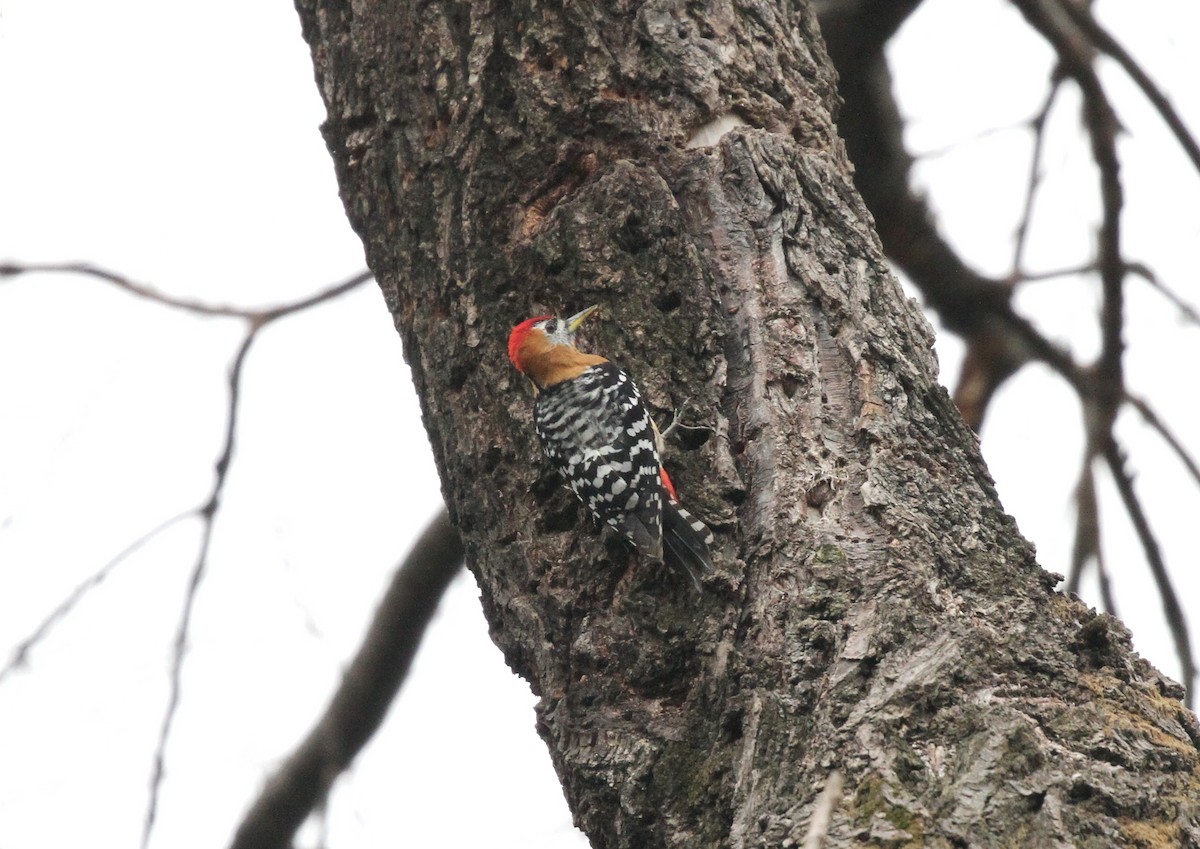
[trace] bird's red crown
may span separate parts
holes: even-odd
[[[510,359],[518,370],[525,372],[520,356],[521,349],[527,337],[537,323],[554,317],[550,315],[543,315],[530,318],[515,326],[511,332],[508,345],[508,352]]]

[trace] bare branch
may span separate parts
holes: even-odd
[[[1124,283],[1126,267],[1121,248],[1120,217],[1123,204],[1123,191],[1116,148],[1118,125],[1115,115],[1093,71],[1089,76],[1085,92],[1085,112],[1092,143],[1093,156],[1100,171],[1103,217],[1099,232],[1099,256],[1103,298],[1101,317],[1102,349],[1097,364],[1100,380],[1100,391],[1106,414],[1114,420],[1123,390]]]
[[[1036,196],[1042,177],[1041,163],[1044,148],[1046,123],[1050,112],[1061,86],[1061,77],[1056,74],[1052,80],[1045,101],[1037,114],[1029,123],[1034,135],[1034,141],[1022,215],[1016,232],[1012,270],[1012,276],[1015,280],[1021,273],[1024,254]]]
[[[285,316],[291,315],[325,303],[349,292],[366,282],[372,279],[373,275],[369,270],[365,269],[352,275],[343,281],[310,296],[291,303],[260,310],[253,314],[252,318],[264,324]]]
[[[105,581],[115,568],[160,533],[181,520],[197,514],[199,509],[189,509],[162,522],[131,543],[94,573],[82,582],[46,616],[33,632],[14,648],[9,660],[0,671],[0,684],[11,673],[25,665],[30,651],[47,636],[60,621],[71,612],[82,598]]]
[[[1193,324],[1200,324],[1200,312],[1162,282],[1154,272],[1143,262],[1126,262],[1126,273],[1142,278],[1151,287],[1178,309],[1184,319]],[[1100,272],[1100,264],[1095,260],[1069,267],[1036,272],[1022,271],[1011,276],[1008,281],[1012,284],[1028,282],[1038,282],[1071,276]]]
[[[1100,268],[1094,260],[1074,266],[1037,272],[1020,271],[1009,280],[1013,283],[1040,282],[1070,276],[1076,276],[1091,273],[1096,273]]]
[[[0,278],[35,273],[56,273],[79,274],[106,282],[128,293],[171,308],[206,316],[240,318],[247,322],[248,328],[229,370],[229,403],[223,448],[215,463],[216,476],[208,498],[203,504],[166,522],[136,541],[98,572],[82,584],[55,609],[31,636],[16,649],[11,660],[0,672],[0,681],[23,661],[30,647],[44,637],[51,627],[72,609],[80,597],[104,580],[116,565],[165,527],[186,516],[197,515],[202,519],[202,534],[197,558],[190,575],[174,643],[168,701],[163,717],[153,761],[149,797],[142,835],[142,848],[148,847],[156,817],[158,800],[164,775],[165,753],[180,697],[183,664],[194,604],[205,572],[215,519],[226,483],[234,446],[240,397],[240,384],[245,360],[259,330],[273,321],[325,303],[351,291],[373,277],[368,270],[363,270],[328,288],[293,302],[262,308],[248,308],[209,304],[193,299],[170,296],[107,269],[87,263],[63,263],[29,264],[7,263],[0,266]]]
[[[1070,5],[1051,0],[1017,0],[1016,4],[1033,27],[1049,41],[1059,57],[1059,73],[1075,81],[1083,96],[1083,116],[1089,139],[1093,158],[1099,171],[1103,214],[1098,237],[1098,263],[1103,293],[1101,324],[1102,348],[1095,367],[1098,379],[1093,387],[1099,397],[1100,411],[1111,423],[1120,401],[1123,373],[1123,346],[1122,337],[1124,313],[1123,286],[1126,268],[1121,251],[1120,224],[1123,196],[1116,140],[1120,125],[1096,72],[1093,62],[1095,54],[1089,41],[1079,33],[1061,13],[1063,8]]]
[[[1167,621],[1180,661],[1189,707],[1192,702],[1196,672],[1186,620],[1143,506],[1137,496],[1113,432],[1118,409],[1128,398],[1123,373],[1124,280],[1131,267],[1122,256],[1120,221],[1123,204],[1123,192],[1116,141],[1120,125],[1094,68],[1095,48],[1105,46],[1097,36],[1098,26],[1088,26],[1088,16],[1072,3],[1055,0],[1013,0],[1029,22],[1051,43],[1059,57],[1061,73],[1077,82],[1083,96],[1083,118],[1099,173],[1103,214],[1098,236],[1098,269],[1102,285],[1101,352],[1090,372],[1083,395],[1089,447],[1086,464],[1095,453],[1103,455],[1137,534],[1162,599]],[[1110,40],[1106,47],[1111,50],[1116,44]]]
[[[1132,478],[1125,468],[1122,453],[1115,440],[1110,440],[1105,444],[1103,454],[1126,510],[1133,523],[1162,600],[1165,616],[1180,661],[1182,682],[1186,688],[1185,705],[1190,708],[1193,704],[1196,669],[1192,651],[1188,624],[1164,561],[1159,544],[1151,528],[1143,507],[1135,491]]]
[[[1097,569],[1097,575],[1102,604],[1106,612],[1115,617],[1119,617],[1119,612],[1117,608],[1111,580],[1102,546],[1098,545],[1095,554]]]
[[[1033,27],[1047,39],[1059,57],[1059,73],[1075,81],[1083,95],[1083,116],[1092,152],[1100,177],[1102,220],[1098,235],[1098,263],[1103,295],[1101,318],[1101,352],[1094,367],[1096,379],[1092,386],[1098,411],[1103,417],[1102,428],[1110,430],[1123,395],[1123,375],[1124,283],[1127,267],[1122,255],[1120,221],[1123,204],[1123,192],[1115,140],[1121,127],[1094,67],[1095,52],[1091,43],[1061,12],[1072,4],[1048,0],[1016,0],[1016,4]]]
[[[0,266],[0,277],[15,277],[23,274],[46,273],[72,274],[86,276],[106,282],[132,295],[169,307],[201,315],[229,317],[254,318],[255,311],[226,305],[208,304],[189,298],[180,298],[165,294],[147,285],[136,282],[122,275],[91,263],[78,262],[74,263],[29,263],[25,264],[9,263]]]
[[[1067,593],[1077,593],[1082,574],[1088,563],[1094,561],[1096,564],[1102,602],[1105,612],[1115,616],[1119,615],[1116,606],[1111,584],[1104,557],[1100,533],[1099,506],[1095,488],[1094,468],[1095,452],[1090,446],[1082,464],[1080,480],[1076,490],[1076,527],[1070,572],[1065,587]]]
[[[1181,442],[1144,400],[1127,394],[1126,401],[1141,415],[1143,419],[1169,446],[1197,484],[1200,485],[1200,465]]]
[[[1092,455],[1090,447],[1082,463],[1080,475],[1075,491],[1076,517],[1075,538],[1072,550],[1071,565],[1064,588],[1068,594],[1077,594],[1086,564],[1094,556],[1098,546],[1098,511],[1092,467]]]
[[[1129,263],[1128,272],[1142,278],[1153,288],[1177,308],[1185,319],[1194,324],[1200,324],[1200,312],[1162,282],[1152,270],[1142,263]]]
[[[295,302],[271,307],[254,308],[205,303],[194,299],[167,295],[148,285],[138,283],[123,275],[90,263],[10,263],[0,265],[0,278],[37,273],[55,273],[83,275],[109,283],[128,293],[175,309],[206,316],[241,318],[253,322],[264,323],[280,317],[304,310],[342,295],[370,279],[372,275],[368,270],[361,271],[328,289]]]
[[[1063,2],[1062,6],[1075,23],[1090,39],[1094,46],[1115,60],[1133,80],[1162,117],[1196,169],[1200,172],[1200,147],[1169,100],[1144,70],[1133,58],[1095,18],[1090,8],[1073,2]]]
[[[142,838],[142,849],[148,847],[156,816],[158,799],[164,774],[165,751],[180,698],[183,662],[186,651],[191,619],[199,587],[205,571],[215,518],[227,480],[234,444],[239,406],[241,377],[246,357],[261,325],[252,325],[239,347],[229,371],[229,404],[223,448],[215,464],[215,480],[208,499],[197,511],[203,522],[200,549],[185,592],[184,603],[174,642],[168,702],[164,713],[154,757],[150,785],[150,791]]]
[[[451,579],[456,575],[464,553],[459,535],[444,509],[428,526],[396,572],[361,645],[324,714],[306,738],[270,780],[243,819],[232,842],[232,849],[288,849],[296,832],[315,808],[322,804],[334,782],[379,727],[406,676],[425,629]]]

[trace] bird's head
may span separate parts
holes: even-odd
[[[584,354],[575,347],[575,332],[582,323],[600,307],[593,305],[568,318],[561,318],[551,315],[533,317],[518,324],[510,333],[508,350],[510,359],[516,368],[542,388],[577,375],[582,369],[603,361],[600,357]]]

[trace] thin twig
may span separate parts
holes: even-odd
[[[1083,571],[1089,562],[1095,561],[1103,609],[1112,616],[1119,616],[1111,581],[1104,555],[1100,533],[1099,506],[1095,488],[1094,469],[1095,452],[1090,445],[1082,465],[1080,480],[1076,490],[1076,534],[1072,554],[1071,568],[1064,590],[1069,593],[1077,593]]]
[[[1089,38],[1092,44],[1115,60],[1133,80],[1162,117],[1196,169],[1200,172],[1200,147],[1167,97],[1135,60],[1095,18],[1091,10],[1069,1],[1060,4],[1074,22]]]
[[[189,579],[173,648],[168,702],[163,717],[154,756],[150,784],[150,791],[142,838],[142,849],[147,849],[155,822],[159,795],[164,774],[165,751],[180,698],[183,663],[193,610],[202,578],[206,568],[215,518],[228,477],[228,472],[233,452],[239,406],[241,378],[246,357],[261,325],[252,325],[242,342],[229,370],[229,403],[223,447],[215,465],[215,480],[208,499],[197,511],[203,520],[202,536],[198,555]]]
[[[79,597],[101,582],[122,559],[168,525],[188,515],[198,515],[203,523],[199,551],[188,582],[173,647],[168,700],[162,721],[153,760],[149,794],[142,838],[142,849],[148,847],[157,813],[158,801],[164,774],[166,748],[180,699],[182,671],[194,605],[206,569],[213,530],[234,449],[242,372],[248,352],[259,331],[269,323],[327,302],[351,291],[371,278],[371,273],[365,270],[314,294],[290,303],[262,308],[247,308],[209,304],[192,299],[165,295],[152,287],[132,281],[125,276],[89,263],[68,263],[22,264],[9,262],[0,266],[0,278],[33,273],[56,273],[79,274],[104,281],[128,293],[171,308],[206,316],[238,318],[245,320],[248,328],[229,370],[229,403],[223,448],[215,463],[215,481],[207,499],[202,505],[165,523],[134,543],[103,569],[79,587],[53,611],[29,639],[17,648],[12,661],[0,673],[0,680],[13,668],[21,663],[32,645],[44,637],[45,633],[74,606]]]
[[[1121,399],[1123,382],[1123,346],[1122,337],[1124,317],[1123,284],[1126,268],[1121,251],[1120,217],[1123,205],[1123,192],[1116,146],[1119,123],[1094,67],[1095,53],[1089,40],[1076,30],[1062,14],[1062,4],[1054,0],[1015,0],[1015,4],[1034,28],[1050,42],[1060,59],[1057,72],[1075,81],[1083,95],[1083,116],[1093,157],[1100,175],[1102,218],[1098,234],[1098,265],[1102,284],[1101,351],[1095,366],[1097,379],[1093,387],[1103,416],[1114,418]]]
[[[1123,191],[1116,148],[1117,121],[1097,79],[1093,72],[1085,99],[1087,120],[1092,141],[1093,156],[1100,171],[1103,215],[1099,233],[1099,258],[1103,298],[1101,315],[1102,348],[1097,364],[1105,413],[1114,421],[1123,391],[1124,382],[1123,353],[1125,261],[1122,254],[1120,220],[1123,203]]]
[[[249,319],[249,328],[235,356],[229,372],[229,404],[223,448],[215,463],[216,476],[208,500],[197,510],[204,521],[200,549],[189,580],[174,643],[168,703],[164,713],[154,757],[150,783],[150,792],[143,832],[142,849],[147,849],[153,829],[164,772],[166,749],[180,697],[183,665],[196,597],[206,569],[212,533],[226,483],[234,448],[240,397],[241,378],[247,355],[259,331],[269,323],[326,302],[350,291],[370,278],[370,273],[364,271],[311,296],[289,304],[237,315]]]
[[[1090,445],[1081,466],[1080,476],[1075,490],[1076,514],[1075,540],[1073,544],[1070,569],[1063,590],[1069,594],[1078,594],[1084,568],[1096,552],[1099,529],[1097,504],[1092,463],[1093,456]]]
[[[1157,276],[1148,266],[1140,262],[1126,262],[1126,272],[1141,278],[1179,310],[1184,319],[1193,324],[1200,324],[1200,312],[1159,280]],[[1017,283],[1038,282],[1070,276],[1075,276],[1098,272],[1101,268],[1097,261],[1093,260],[1069,267],[1036,272],[1022,271],[1011,276],[1006,282],[1013,284]]]
[[[0,277],[15,277],[23,274],[44,273],[74,274],[91,277],[109,283],[130,294],[166,306],[199,315],[238,318],[261,323],[304,310],[345,293],[371,278],[369,270],[360,271],[343,282],[304,299],[287,304],[256,308],[207,303],[193,299],[168,295],[148,285],[136,282],[123,275],[90,263],[11,263],[0,264]]]
[[[181,298],[165,294],[148,285],[138,283],[125,276],[90,263],[77,262],[73,263],[8,263],[0,266],[0,277],[14,277],[24,274],[43,273],[83,275],[106,282],[132,295],[169,307],[200,315],[247,318],[252,318],[256,311],[227,305],[209,304],[188,298]]]
[[[1097,576],[1101,599],[1104,610],[1111,615],[1119,618],[1120,615],[1115,602],[1115,597],[1109,571],[1107,565],[1102,546],[1098,546],[1095,555],[1097,570]]]
[[[396,572],[364,638],[339,687],[319,721],[265,787],[246,814],[233,839],[232,849],[289,849],[297,830],[314,810],[322,804],[334,782],[379,727],[404,680],[427,625],[452,577],[457,573],[464,554],[461,540],[444,509],[428,526]]]
[[[1073,266],[1037,272],[1023,271],[1010,278],[1010,282],[1016,283],[1039,282],[1070,276],[1075,276],[1097,272],[1099,267],[1095,260]]]
[[[10,264],[0,266],[0,276],[38,272],[77,273],[98,278],[114,284],[137,296],[174,308],[197,313],[247,319],[255,332],[267,323],[326,302],[350,291],[371,278],[370,271],[361,271],[343,281],[297,301],[260,310],[244,310],[240,308],[211,306],[184,299],[175,299],[134,283],[122,276],[89,264],[44,265],[30,264]],[[25,664],[29,654],[75,606],[83,596],[101,584],[118,565],[161,532],[182,519],[195,515],[204,517],[211,505],[211,501],[181,513],[146,532],[79,585],[50,612],[28,637],[15,647],[8,662],[0,670],[0,683],[15,670]],[[249,345],[248,337],[242,345]]]
[[[1194,324],[1200,324],[1200,312],[1158,279],[1157,275],[1143,263],[1129,263],[1128,272],[1144,279],[1148,284],[1176,307],[1185,319]]]
[[[257,321],[262,325],[280,318],[300,312],[334,299],[353,290],[374,277],[369,270],[365,269],[354,274],[342,281],[312,295],[294,302],[270,308],[264,308],[252,314],[252,319]]]
[[[15,647],[6,665],[0,669],[0,684],[10,674],[26,664],[30,651],[45,638],[62,619],[71,612],[82,598],[105,581],[120,564],[160,533],[181,520],[197,514],[198,509],[189,509],[162,522],[131,543],[80,584],[60,602],[24,640]]]
[[[977,132],[953,140],[948,143],[938,146],[912,152],[913,159],[926,162],[961,152],[964,147],[984,141],[996,136],[1018,132],[1028,125],[1026,120],[1021,120],[997,126],[987,127]]]
[[[1186,689],[1185,704],[1189,709],[1193,706],[1196,669],[1192,651],[1188,624],[1164,561],[1159,544],[1151,528],[1143,507],[1135,491],[1132,479],[1125,468],[1122,453],[1114,440],[1110,440],[1105,444],[1103,454],[1119,494],[1136,531],[1159,592],[1167,622],[1180,661],[1182,682]]]
[[[1181,667],[1187,705],[1191,707],[1195,681],[1195,667],[1186,618],[1173,587],[1159,544],[1151,529],[1143,506],[1136,494],[1114,434],[1117,413],[1126,396],[1124,381],[1124,282],[1128,266],[1122,254],[1120,221],[1123,205],[1123,189],[1115,140],[1121,127],[1095,70],[1093,53],[1078,48],[1078,40],[1051,27],[1044,30],[1058,48],[1066,74],[1075,79],[1083,94],[1084,116],[1094,160],[1100,175],[1102,210],[1098,257],[1103,296],[1101,315],[1101,351],[1095,365],[1095,402],[1100,414],[1093,426],[1126,511],[1134,526],[1160,594]],[[1057,4],[1066,11],[1077,25],[1082,25],[1079,11],[1070,2]],[[1097,28],[1082,27],[1090,46],[1097,46]]]
[[[1061,76],[1055,74],[1051,81],[1047,96],[1042,106],[1030,123],[1030,127],[1035,135],[1024,202],[1023,210],[1016,234],[1012,267],[1012,279],[1017,279],[1021,272],[1035,198],[1043,176],[1041,166],[1045,140],[1045,126],[1051,109],[1061,86]]]
[[[1127,394],[1125,399],[1142,417],[1145,422],[1166,442],[1189,473],[1196,484],[1200,487],[1200,466],[1171,430],[1165,425],[1154,411],[1144,400]]]

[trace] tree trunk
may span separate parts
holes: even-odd
[[[937,382],[929,328],[892,279],[833,126],[838,98],[812,10],[806,2],[488,3],[299,1],[328,117],[324,128],[348,211],[403,339],[453,520],[462,533],[496,643],[539,696],[538,719],[577,821],[597,847],[799,846],[828,777],[838,770],[845,790],[830,819],[825,846],[1200,846],[1200,731],[1178,701],[1182,691],[1133,654],[1124,627],[1059,594],[1000,505],[972,435]],[[504,354],[508,329],[527,315],[602,304],[585,344],[627,365],[661,417],[682,406],[693,431],[667,457],[685,501],[716,530],[718,573],[699,595],[685,575],[647,568],[598,531],[539,457],[528,392]]]

